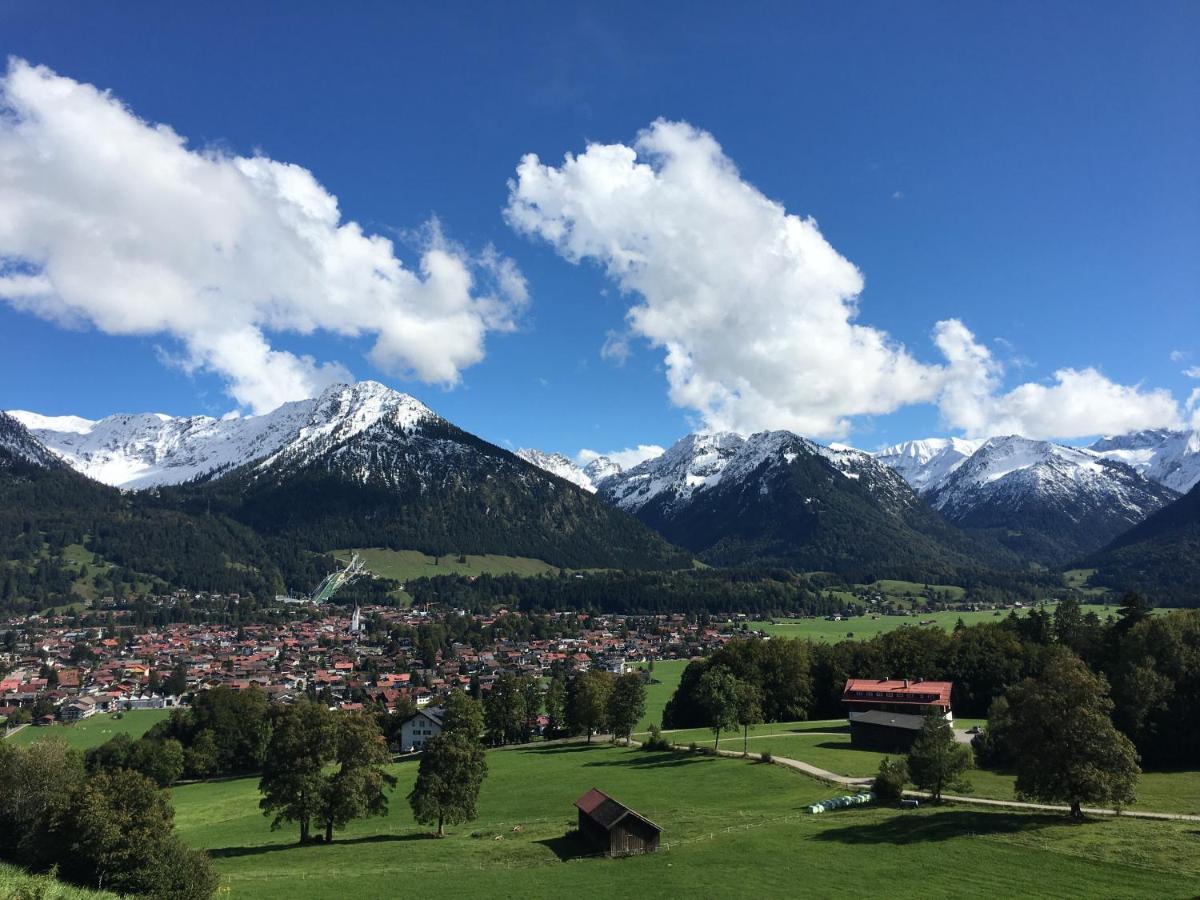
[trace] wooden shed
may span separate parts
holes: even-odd
[[[578,810],[578,828],[585,839],[600,852],[610,856],[620,856],[655,852],[659,846],[661,828],[649,820],[594,787],[578,799],[575,804]]]

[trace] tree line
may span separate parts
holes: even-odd
[[[948,633],[933,627],[905,626],[871,639],[824,644],[801,639],[735,639],[706,659],[689,662],[663,716],[664,728],[709,727],[714,713],[710,694],[700,684],[707,671],[721,669],[759,691],[763,722],[844,717],[841,695],[847,678],[904,678],[954,681],[952,705],[959,716],[981,717],[989,714],[995,701],[1027,678],[1037,677],[1064,651],[1112,688],[1110,717],[1116,728],[1130,739],[1146,765],[1161,767],[1191,763],[1200,756],[1200,610],[1179,610],[1152,614],[1144,599],[1133,593],[1123,599],[1116,615],[1104,622],[1071,599],[1060,604],[1052,615],[1040,610],[972,626],[960,625]]]
[[[171,800],[150,777],[123,767],[88,775],[82,756],[60,740],[50,739],[23,748],[0,742],[0,857],[34,871],[56,871],[60,878],[89,887],[165,900],[204,900],[217,889],[217,875],[206,853],[188,849],[174,831]]]

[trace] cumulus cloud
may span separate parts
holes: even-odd
[[[1193,366],[1183,371],[1183,374],[1187,377],[1195,379],[1200,379],[1200,366]]]
[[[390,241],[342,217],[336,200],[306,168],[260,156],[240,157],[215,149],[195,149],[167,125],[144,122],[110,94],[15,58],[0,82],[0,297],[13,307],[66,326],[91,326],[111,335],[167,335],[182,342],[181,365],[218,372],[239,404],[259,413],[290,399],[311,396],[330,382],[348,377],[345,367],[272,348],[270,333],[323,331],[346,337],[372,336],[371,361],[389,373],[442,385],[455,385],[463,369],[483,359],[487,333],[509,330],[528,298],[524,279],[514,263],[489,249],[474,257],[445,239],[436,224],[426,229],[416,268],[405,268]]]
[[[923,363],[885,332],[858,321],[862,273],[829,244],[813,219],[792,214],[745,181],[713,136],[686,123],[659,120],[640,133],[632,145],[591,143],[581,155],[567,154],[559,167],[543,164],[535,154],[525,155],[510,183],[506,219],[516,231],[548,241],[568,262],[596,262],[633,302],[626,316],[629,332],[663,351],[670,398],[678,406],[699,412],[707,429],[742,431],[783,428],[818,437],[843,436],[856,416],[886,414],[911,404],[937,402],[948,425],[976,435],[1014,430],[1032,436],[1072,437],[1179,422],[1179,408],[1169,393],[1115,385],[1093,369],[1058,371],[1050,385],[1028,384],[1002,393],[1004,367],[957,319],[938,323],[933,338],[945,361]]]
[[[933,399],[938,391],[938,369],[921,364],[882,331],[856,323],[857,299],[863,285],[861,273],[829,245],[812,219],[793,215],[745,182],[712,136],[684,123],[658,121],[639,135],[633,146],[592,144],[579,156],[568,154],[560,167],[546,166],[533,154],[523,157],[511,186],[506,218],[516,230],[547,240],[569,261],[594,260],[624,291],[639,298],[628,314],[629,329],[663,350],[672,401],[700,412],[710,429],[788,428],[814,435],[842,434],[849,428],[849,416],[890,412],[905,404]]]
[[[1094,368],[1057,370],[1048,384],[1028,382],[1005,392],[1001,388],[1002,367],[961,322],[953,320],[937,323],[933,340],[948,361],[939,406],[944,422],[975,437],[1002,434],[1019,434],[1033,438],[1071,438],[1103,433],[1122,433],[1156,427],[1177,427],[1181,422],[1178,403],[1170,391],[1116,384]]]
[[[628,469],[643,461],[662,455],[666,450],[659,445],[644,444],[631,448],[603,453],[588,449],[580,450],[576,457],[577,464],[584,466],[598,458],[605,457],[618,464],[623,469]]]

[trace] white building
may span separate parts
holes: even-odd
[[[402,724],[400,734],[400,748],[401,752],[421,751],[429,739],[441,733],[442,729],[442,716],[445,709],[440,707],[420,710]]]

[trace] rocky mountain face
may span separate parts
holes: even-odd
[[[1098,548],[1176,498],[1176,491],[1146,479],[1131,467],[1086,450],[1013,436],[988,439],[950,474],[925,492],[924,497],[953,524],[976,531],[987,531],[1022,557],[1046,564],[1064,564]]]
[[[153,494],[155,503],[195,515],[212,514],[315,552],[351,546],[380,546],[439,553],[491,553],[532,557],[569,567],[666,568],[690,565],[691,559],[627,515],[500,448],[458,429],[411,396],[368,381],[329,387],[315,400],[292,402],[264,416],[219,420],[206,417],[114,416],[98,421],[33,419],[60,460],[93,477]]]
[[[43,444],[17,419],[0,411],[0,466],[11,467],[16,461],[44,468],[55,468],[62,465],[61,460]]]
[[[825,447],[786,431],[762,432],[745,438],[733,433],[695,434],[685,437],[661,455],[608,478],[599,485],[598,496],[617,507],[630,512],[664,536],[714,564],[770,563],[812,570],[829,570],[864,578],[883,571],[928,579],[955,567],[973,565],[967,541],[918,498],[900,476],[868,455],[848,448]]]
[[[566,480],[594,494],[596,490],[596,486],[589,474],[584,469],[568,458],[559,453],[549,453],[533,449],[523,448],[516,451],[518,457],[543,470]]]
[[[1125,463],[1149,479],[1181,493],[1186,493],[1200,482],[1200,430],[1180,431],[1159,429],[1142,431],[1122,436],[1110,436],[1099,439],[1088,448],[1099,456]]]
[[[972,455],[982,445],[983,441],[958,438],[934,438],[922,440],[914,440],[891,446],[873,454],[877,460],[897,472],[919,494],[936,488]]]

